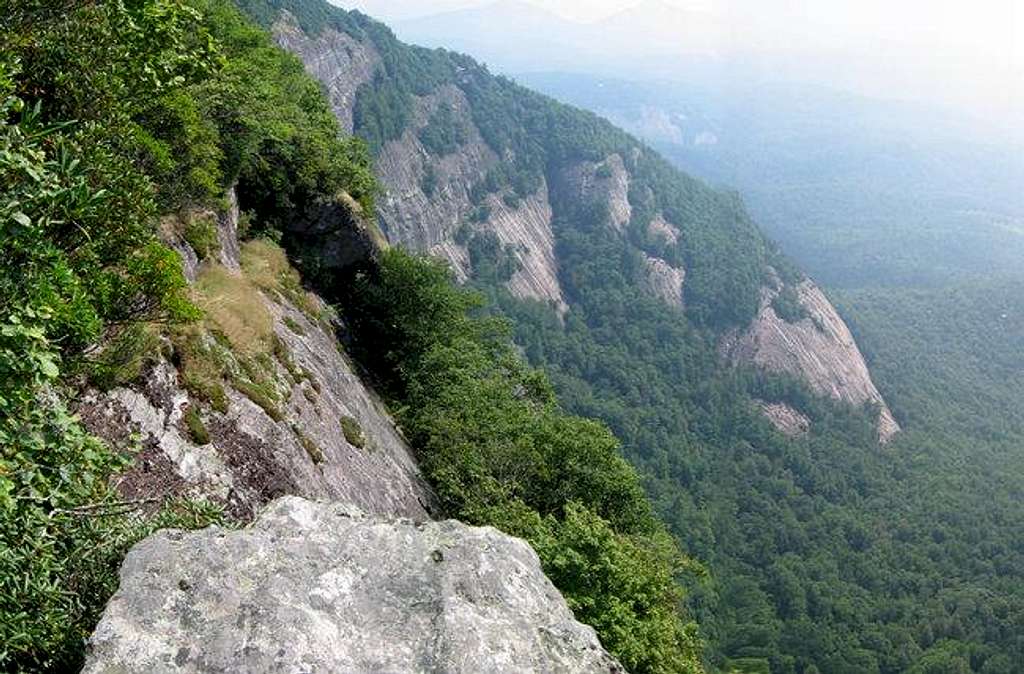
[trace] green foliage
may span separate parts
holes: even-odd
[[[454,153],[466,142],[467,133],[466,126],[458,119],[450,104],[442,103],[435,109],[424,128],[420,130],[418,135],[421,142],[430,153],[438,157],[442,157]]]
[[[219,244],[216,226],[210,217],[192,216],[186,221],[182,237],[192,248],[196,253],[200,260],[207,258],[219,250]]]
[[[99,354],[88,359],[85,366],[90,382],[101,390],[107,390],[136,381],[141,375],[146,364],[155,361],[160,347],[159,339],[148,325],[140,324],[132,324],[123,328],[120,333],[110,339]]]
[[[795,288],[789,285],[785,285],[772,301],[771,306],[781,320],[791,323],[796,323],[804,319],[809,317],[809,313],[803,305]]]
[[[283,322],[287,328],[297,335],[301,336],[305,336],[306,332],[302,325],[289,316],[284,316]]]
[[[275,48],[267,34],[249,25],[226,0],[156,0],[53,3],[41,0],[6,3],[0,17],[0,243],[7,262],[0,271],[0,512],[0,669],[15,671],[71,671],[80,667],[83,642],[116,584],[119,561],[130,545],[159,526],[206,526],[220,515],[205,504],[171,504],[147,517],[136,503],[121,503],[108,484],[130,462],[85,433],[62,401],[75,392],[66,388],[72,374],[85,373],[102,388],[130,382],[157,348],[154,330],[202,317],[187,295],[179,256],[156,238],[156,216],[168,212],[189,213],[217,206],[224,189],[237,181],[242,202],[259,207],[260,226],[273,227],[347,191],[369,211],[375,189],[364,144],[342,139],[322,93],[297,61]],[[224,346],[210,343],[197,330],[176,328],[174,353],[188,389],[220,411],[226,411]],[[278,415],[274,389],[261,374],[260,355],[237,359],[236,385]],[[183,233],[201,255],[212,253],[216,234],[208,224],[191,221]],[[185,413],[186,428],[198,443],[209,440],[195,407]],[[252,326],[230,314],[217,321],[238,339]]]
[[[343,416],[340,421],[340,424],[347,443],[359,449],[363,449],[366,445],[366,439],[360,424],[357,420],[351,417]]]
[[[365,144],[354,138],[342,139],[339,127],[318,84],[307,76],[300,61],[275,46],[269,34],[248,22],[227,0],[196,0],[196,4],[205,14],[209,29],[227,60],[216,77],[203,83],[194,94],[221,137],[223,159],[221,169],[224,185],[236,182],[241,207],[256,214],[256,228],[283,231],[293,221],[310,217],[319,202],[333,200],[343,190],[357,200],[365,212],[372,212],[376,186]]]
[[[469,316],[481,299],[454,287],[446,267],[393,250],[386,252],[378,266],[343,288],[342,308],[355,336],[358,355],[373,369],[399,407],[399,417],[447,513],[473,523],[494,525],[527,538],[537,549],[545,569],[570,600],[579,617],[597,628],[606,646],[636,672],[700,671],[698,640],[679,612],[680,589],[673,583],[674,572],[688,565],[654,518],[636,474],[618,454],[618,441],[600,424],[565,414],[558,406],[545,376],[525,366],[514,354],[501,321]]]

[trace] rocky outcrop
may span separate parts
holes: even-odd
[[[136,384],[107,391],[89,390],[77,403],[75,408],[88,430],[119,448],[140,450],[130,470],[119,478],[117,488],[126,498],[160,502],[180,496],[211,499],[224,505],[230,518],[247,522],[266,503],[285,494],[348,502],[374,514],[425,519],[432,507],[432,496],[413,458],[411,450],[376,394],[366,386],[339,344],[325,304],[310,293],[286,297],[280,293],[253,290],[259,310],[267,314],[276,344],[272,358],[266,358],[279,400],[272,407],[251,392],[243,392],[231,381],[222,382],[226,398],[221,412],[191,397],[172,353],[165,353],[147,368]],[[221,246],[217,261],[231,274],[242,274],[237,236],[238,220],[237,202],[231,192],[228,209],[216,218]],[[361,429],[366,442],[353,444],[345,435],[339,421],[348,417]],[[188,244],[178,239],[174,247],[191,253]]]
[[[561,315],[568,309],[557,276],[557,264],[554,247],[555,243],[551,225],[553,214],[545,182],[536,193],[524,199],[520,199],[515,207],[511,207],[495,195],[491,195],[488,200],[490,215],[483,228],[494,232],[502,243],[516,250],[521,267],[507,284],[509,289],[516,297],[535,299],[553,306]]]
[[[107,607],[91,639],[84,674],[187,672],[344,672],[545,673],[624,672],[602,648],[593,630],[576,622],[562,597],[542,573],[537,556],[526,543],[489,528],[474,528],[453,521],[421,523],[367,516],[348,506],[319,504],[292,497],[275,501],[250,528],[232,531],[214,527],[199,532],[161,531],[133,547],[122,566],[120,588]]]
[[[652,219],[648,226],[648,233],[654,238],[660,238],[668,245],[675,245],[679,242],[680,231],[677,227],[666,220],[663,215],[660,214]]]
[[[629,224],[632,216],[632,207],[628,198],[630,181],[629,174],[620,155],[612,154],[600,163],[590,162],[581,162],[565,169],[561,173],[559,184],[562,196],[573,201],[589,204],[596,204],[607,208],[610,223],[618,232],[623,232]]]
[[[452,237],[459,228],[468,221],[476,207],[470,195],[472,188],[484,179],[488,170],[498,162],[498,158],[483,139],[475,125],[464,93],[455,85],[446,85],[429,95],[416,98],[411,122],[400,138],[385,144],[375,164],[376,171],[387,193],[379,202],[380,218],[389,240],[416,250],[425,251]],[[463,126],[465,137],[458,150],[441,157],[432,155],[419,139],[419,132],[427,126],[432,115],[443,104],[452,111],[453,122]],[[427,171],[433,172],[433,190],[425,190]]]
[[[811,422],[808,417],[792,407],[784,403],[755,400],[755,402],[762,413],[777,430],[790,437],[798,437],[805,434],[810,430]]]
[[[646,287],[652,295],[662,300],[668,305],[676,307],[683,307],[683,287],[685,276],[684,271],[672,266],[662,259],[645,255],[644,262],[646,269]]]
[[[365,83],[371,81],[381,60],[373,46],[341,31],[325,30],[315,39],[311,39],[303,32],[294,16],[282,10],[281,17],[273,27],[273,35],[280,45],[300,58],[310,73],[325,86],[332,109],[345,131],[350,134],[353,130],[353,115],[357,90]]]
[[[734,362],[751,363],[769,371],[786,373],[802,379],[817,393],[856,406],[873,406],[879,409],[878,432],[880,441],[885,444],[901,429],[872,380],[865,361],[848,328],[829,301],[813,282],[805,280],[795,288],[798,299],[806,314],[801,320],[789,322],[779,317],[772,305],[782,288],[781,283],[777,281],[763,289],[759,314],[745,331],[732,333],[724,339],[721,348],[726,357]]]

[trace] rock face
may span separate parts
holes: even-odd
[[[791,437],[798,437],[808,432],[811,425],[810,419],[797,410],[786,404],[777,402],[771,403],[764,401],[756,400],[757,405],[766,418],[782,433]]]
[[[615,235],[627,236],[639,204],[630,204],[631,168],[642,150],[635,147],[631,156],[612,154],[600,160],[567,160],[562,166],[550,167],[543,185],[535,194],[516,201],[507,190],[474,199],[473,190],[502,159],[486,142],[475,123],[469,101],[460,87],[450,83],[414,99],[411,122],[400,137],[385,144],[376,162],[376,172],[387,193],[380,201],[381,223],[390,242],[448,259],[459,281],[472,276],[470,255],[456,233],[472,224],[473,231],[492,231],[518,258],[520,269],[506,285],[514,295],[551,304],[563,315],[568,307],[559,279],[555,240],[552,230],[553,204],[591,204],[607,213],[609,227]],[[817,392],[856,405],[876,405],[880,408],[879,437],[885,443],[900,429],[873,382],[851,334],[830,303],[812,283],[799,288],[801,299],[811,318],[792,325],[781,320],[770,307],[779,287],[764,288],[760,314],[748,329],[737,331],[723,339],[722,351],[729,359],[801,377]],[[373,44],[327,29],[317,36],[305,36],[286,13],[273,29],[278,42],[302,58],[308,71],[326,85],[342,123],[351,124],[355,91],[382,70]],[[674,307],[684,306],[686,269],[671,265],[666,260],[646,254],[644,290]],[[434,155],[419,138],[439,106],[446,106],[463,132],[460,147],[442,156]],[[674,246],[685,234],[685,222],[669,223],[660,212],[652,218],[645,232],[650,239]]]
[[[197,532],[163,531],[134,546],[122,566],[120,588],[106,609],[90,643],[85,674],[188,672],[304,672],[393,673],[406,672],[473,673],[624,672],[620,665],[603,650],[593,630],[576,622],[562,597],[542,573],[537,556],[526,543],[489,528],[474,528],[452,521],[421,524],[366,516],[351,508],[289,497],[274,502],[251,528],[233,531],[213,528]]]
[[[281,19],[275,24],[274,35],[280,45],[300,57],[312,75],[325,84],[332,109],[346,132],[351,133],[353,129],[353,116],[356,94],[360,86],[372,79],[381,60],[380,56],[373,47],[345,33],[336,31],[325,31],[319,40],[309,40],[299,26],[295,17],[286,11],[282,11]]]
[[[647,271],[647,290],[670,306],[683,307],[683,288],[685,273],[682,269],[675,268],[662,259],[645,255],[644,260]]]
[[[901,429],[872,380],[865,361],[848,328],[819,288],[808,279],[796,286],[797,297],[807,315],[797,322],[787,322],[777,315],[772,304],[782,289],[780,282],[776,281],[776,286],[763,288],[760,311],[753,323],[742,333],[734,332],[723,341],[722,352],[733,362],[752,363],[770,371],[786,373],[802,379],[817,393],[857,406],[866,405],[877,406],[879,410],[878,431],[880,441],[885,444]]]
[[[272,319],[274,333],[289,363],[274,360],[275,380],[284,385],[278,419],[226,381],[227,409],[222,412],[194,405],[174,364],[163,358],[144,372],[139,385],[103,392],[90,390],[75,406],[87,429],[116,447],[131,448],[137,440],[141,450],[130,470],[116,484],[124,497],[157,499],[181,496],[208,498],[223,504],[232,519],[248,522],[265,503],[285,495],[345,501],[373,514],[426,519],[432,506],[432,495],[413,458],[411,450],[377,396],[364,383],[338,343],[331,323],[313,318],[284,296],[261,293],[259,298]],[[218,261],[228,270],[240,270],[236,200],[229,194],[230,208],[218,218],[218,237],[222,243]],[[356,420],[367,441],[360,447],[348,442],[339,423],[344,416]],[[197,414],[209,437],[200,445],[189,430],[187,414]],[[190,251],[183,241],[176,242],[177,248]],[[305,373],[297,382],[291,372]]]
[[[479,205],[473,202],[471,191],[500,160],[476,128],[466,96],[457,86],[447,85],[415,99],[411,122],[400,137],[385,144],[376,160],[375,169],[387,193],[378,201],[379,217],[389,241],[419,251],[426,251],[448,260],[459,280],[465,280],[472,272],[466,248],[452,240],[459,229],[472,221]],[[551,222],[552,212],[546,185],[514,206],[507,205],[499,194],[486,197],[488,217],[474,224],[474,230],[495,232],[502,243],[517,249],[520,268],[507,285],[513,295],[552,304],[561,313],[567,308],[558,279]],[[372,45],[327,28],[315,38],[305,35],[286,12],[273,28],[276,41],[302,59],[308,71],[325,85],[337,116],[350,131],[357,87],[371,80],[380,60]],[[452,123],[460,125],[465,135],[457,150],[440,156],[431,153],[419,137],[441,105],[452,111]]]

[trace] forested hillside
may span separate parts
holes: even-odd
[[[658,510],[687,550],[708,564],[712,577],[693,586],[689,602],[708,642],[709,667],[750,672],[1011,672],[1021,660],[1021,551],[1008,544],[994,566],[978,535],[1011,542],[1016,527],[994,511],[975,511],[987,525],[952,515],[959,507],[955,466],[967,459],[920,430],[879,449],[870,413],[817,396],[802,379],[722,363],[719,340],[758,314],[758,294],[776,269],[783,289],[771,302],[784,324],[814,323],[793,292],[802,276],[763,239],[734,195],[714,191],[674,170],[655,153],[592,115],[563,106],[494,76],[465,56],[402,46],[380,23],[315,2],[246,0],[243,4],[316,71],[327,86],[337,113],[371,144],[379,174],[401,178],[402,189],[385,193],[382,221],[390,237],[447,257],[465,281],[488,295],[493,310],[513,320],[516,342],[532,362],[550,372],[556,395],[571,411],[604,419],[622,440],[624,453],[640,470]],[[540,298],[520,290],[515,275],[534,264],[527,252],[503,239],[524,202],[534,214],[548,206],[558,288]],[[650,258],[684,272],[681,308],[650,290]],[[770,427],[758,410],[763,403],[783,404],[807,420],[811,431],[790,438]],[[465,168],[471,157],[494,157],[471,166],[487,165],[481,175]],[[323,63],[360,69],[325,73]],[[465,194],[471,209],[455,208]],[[628,183],[625,199],[614,188]],[[593,198],[605,188],[612,198]]]
[[[328,266],[308,269],[345,318],[344,322],[306,291],[275,241],[303,251],[297,232],[321,226],[340,235],[372,214],[378,192],[364,142],[342,133],[323,93],[298,62],[226,0],[146,0],[134,3],[21,1],[3,5],[0,60],[0,242],[7,262],[0,274],[0,665],[10,671],[71,671],[80,666],[85,640],[117,582],[117,569],[128,547],[156,528],[245,524],[231,490],[190,491],[172,467],[169,474],[178,498],[165,497],[158,455],[132,441],[135,427],[118,428],[128,438],[122,447],[90,435],[68,406],[113,390],[136,399],[148,388],[182,388],[177,428],[160,428],[180,443],[209,448],[241,404],[301,443],[304,464],[322,472],[327,459],[290,402],[298,395],[317,411],[319,394],[341,396],[298,365],[275,327],[274,311],[299,343],[307,331],[341,328],[396,412],[441,503],[437,514],[500,527],[531,541],[549,575],[580,619],[591,623],[615,657],[636,672],[702,672],[696,628],[682,610],[678,574],[700,577],[704,569],[684,556],[656,518],[635,471],[618,454],[618,442],[602,424],[568,414],[556,401],[544,375],[521,362],[502,323],[474,314],[480,298],[455,286],[444,267],[397,250],[361,254],[357,277]],[[264,501],[290,489],[275,458],[284,448],[264,449],[277,435],[260,440],[236,467],[264,487]],[[349,448],[374,453],[378,440],[351,418],[332,419]],[[244,211],[231,226],[248,241],[222,241],[216,212],[232,209],[233,194]],[[223,263],[221,244],[235,247],[235,270]]]

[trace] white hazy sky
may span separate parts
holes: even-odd
[[[747,23],[758,23],[785,31],[788,37],[801,37],[808,42],[855,43],[862,40],[876,40],[955,51],[963,57],[1005,66],[1024,68],[1024,0],[663,0],[666,4],[728,16],[742,17]],[[487,4],[488,0],[332,0],[339,5],[358,8],[379,18],[391,21],[461,8]],[[637,4],[638,0],[522,0],[573,20],[588,21],[600,19]],[[951,54],[936,54],[940,58]]]

